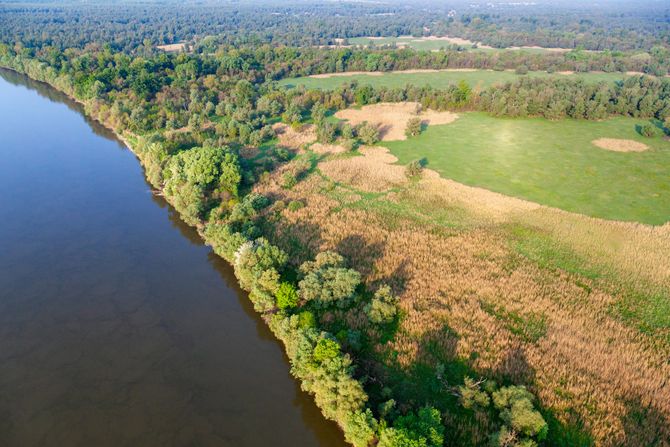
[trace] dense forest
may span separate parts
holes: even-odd
[[[670,39],[666,25],[670,19],[670,9],[661,2],[648,1],[636,3],[634,7],[614,1],[610,7],[603,9],[577,2],[555,5],[551,2],[527,3],[497,3],[454,1],[445,3],[388,1],[384,2],[310,2],[295,0],[289,2],[267,1],[260,4],[228,1],[186,2],[171,1],[168,5],[151,2],[125,1],[114,6],[104,2],[4,2],[0,7],[0,42],[22,42],[28,46],[49,45],[61,48],[82,47],[91,42],[108,43],[114,50],[139,51],[149,46],[185,41],[196,41],[207,36],[216,36],[225,42],[236,45],[248,42],[281,44],[294,46],[325,45],[335,43],[335,39],[364,36],[447,35],[466,38],[499,48],[529,45],[563,48],[583,48],[589,50],[648,50],[657,45],[668,47]]]
[[[188,224],[195,226],[219,255],[233,264],[240,283],[277,337],[283,341],[294,373],[328,418],[338,423],[349,442],[358,447],[442,446],[449,435],[443,423],[442,410],[426,402],[395,402],[392,391],[379,386],[361,365],[371,347],[402,318],[392,289],[384,285],[370,291],[362,283],[360,274],[340,254],[327,250],[298,265],[268,239],[267,223],[281,206],[300,207],[301,203],[281,204],[250,189],[295,155],[278,147],[260,161],[242,156],[245,148],[265,145],[277,138],[272,125],[281,122],[299,128],[304,122],[314,123],[321,143],[344,138],[350,147],[377,142],[376,130],[365,124],[355,127],[334,124],[324,117],[348,106],[413,100],[435,110],[479,110],[498,116],[534,116],[598,120],[614,115],[654,118],[663,130],[670,113],[670,79],[641,75],[613,84],[591,84],[566,78],[526,79],[478,90],[460,82],[444,90],[412,86],[396,89],[374,88],[367,85],[345,84],[333,91],[280,88],[275,81],[284,77],[355,70],[382,71],[415,68],[476,68],[497,69],[638,71],[660,76],[670,69],[669,33],[667,11],[630,9],[608,14],[585,10],[577,21],[572,14],[550,16],[551,9],[529,20],[515,11],[471,12],[456,4],[463,12],[449,18],[450,6],[427,12],[418,4],[411,8],[398,4],[277,4],[249,7],[207,3],[201,7],[129,3],[122,8],[95,3],[85,5],[7,4],[0,7],[0,65],[54,86],[85,104],[86,112],[125,138],[143,163],[150,183],[167,198]],[[496,383],[483,377],[468,377],[461,383],[446,383],[434,392],[452,395],[469,423],[480,428],[495,446],[535,446],[550,437],[549,425],[534,395],[521,383]],[[480,53],[458,51],[418,52],[407,49],[316,48],[339,37],[428,33],[456,34],[496,46],[535,45],[580,48],[564,54]],[[190,40],[196,45],[193,53],[167,53],[155,50],[155,45]],[[285,187],[292,188],[312,167],[308,162],[284,177]],[[346,318],[333,320],[333,315],[362,315],[370,331],[361,330]],[[596,53],[583,50],[613,50]]]

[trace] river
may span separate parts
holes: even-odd
[[[341,433],[334,424],[326,422],[310,398],[289,375],[289,366],[281,347],[251,307],[245,293],[238,288],[230,266],[216,256],[161,198],[152,194],[137,160],[109,131],[85,118],[77,105],[49,87],[3,69],[0,73],[0,446],[40,446],[118,446],[344,447]]]

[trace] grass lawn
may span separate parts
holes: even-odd
[[[370,45],[377,46],[382,46],[395,44],[399,47],[405,47],[421,51],[435,51],[450,47],[454,43],[444,40],[427,39],[419,37],[404,36],[400,37],[385,37],[377,38],[363,37],[349,38],[348,40],[350,45],[364,46],[366,47]],[[500,49],[498,48],[472,47],[472,43],[463,43],[459,45],[467,51],[489,52],[510,51],[522,51],[530,53],[546,53],[554,51],[554,49],[538,48]]]
[[[429,168],[437,171],[443,176],[471,186],[477,186],[508,195],[582,214],[614,220],[633,221],[656,225],[670,221],[670,142],[661,137],[645,138],[636,133],[635,126],[644,123],[642,119],[616,118],[600,122],[571,120],[551,121],[543,119],[502,119],[475,112],[462,114],[453,124],[428,127],[420,136],[401,141],[383,143],[398,157],[400,165],[425,156]],[[623,153],[608,151],[592,145],[591,141],[600,137],[630,139],[645,143],[651,148],[647,151]]]
[[[304,77],[283,79],[278,83],[290,87],[303,85],[307,88],[332,90],[344,84],[355,80],[362,85],[368,84],[378,88],[382,86],[392,88],[403,87],[408,84],[417,85],[428,85],[440,89],[464,80],[472,86],[486,87],[498,83],[502,83],[515,80],[522,76],[510,71],[500,71],[479,70],[470,72],[458,71],[444,71],[428,73],[415,73],[389,72],[377,77],[364,74],[360,74],[345,76],[335,76],[328,78],[320,78]],[[560,77],[581,78],[588,82],[596,83],[601,81],[610,82],[623,79],[626,75],[622,73],[579,73],[567,75],[550,74],[546,72],[530,72],[524,76],[537,77],[546,77],[553,76]]]
[[[371,44],[375,46],[380,46],[396,44],[400,44],[399,46],[411,48],[417,50],[428,51],[432,51],[450,47],[453,44],[444,40],[426,40],[419,38],[403,36],[405,37],[385,37],[372,39],[368,37],[360,37],[347,39],[351,45],[369,46]],[[480,49],[469,48],[472,45],[461,45],[471,51],[483,51]]]

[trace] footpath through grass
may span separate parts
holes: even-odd
[[[460,118],[450,125],[428,127],[420,136],[401,141],[383,143],[398,157],[400,165],[425,157],[428,167],[453,180],[569,211],[612,220],[634,221],[656,225],[670,221],[670,142],[662,137],[646,138],[636,133],[636,125],[643,124],[645,120],[629,118],[617,118],[601,121],[526,119],[505,119],[474,112],[461,114]],[[615,138],[636,140],[648,145],[650,149],[644,152],[613,152],[596,147],[591,142],[598,138]]]
[[[407,85],[430,86],[437,89],[442,89],[455,84],[463,80],[473,87],[487,87],[494,84],[517,80],[522,76],[535,77],[580,78],[590,83],[605,82],[611,83],[623,79],[627,76],[622,73],[603,73],[599,72],[564,74],[552,74],[542,71],[533,71],[523,76],[511,71],[478,70],[470,71],[455,71],[444,71],[417,73],[390,72],[379,75],[358,74],[343,76],[335,76],[324,78],[304,77],[283,79],[278,84],[293,87],[302,85],[310,89],[334,90],[345,83],[356,81],[361,85],[371,85],[375,87],[400,88]]]

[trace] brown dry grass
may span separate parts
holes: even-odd
[[[324,174],[336,181],[348,184],[364,191],[373,192],[385,191],[393,187],[406,184],[407,180],[404,167],[393,164],[398,160],[386,148],[378,147],[363,147],[359,149],[363,156],[337,159],[320,163],[319,168]]]
[[[353,125],[357,125],[365,121],[378,127],[382,141],[387,141],[402,140],[406,139],[405,130],[408,119],[419,116],[422,120],[423,124],[430,125],[449,124],[458,118],[457,114],[450,112],[440,112],[429,110],[417,112],[420,108],[420,104],[413,102],[404,102],[402,103],[382,103],[364,106],[360,109],[349,109],[338,111],[335,115],[337,118],[349,121]]]
[[[174,44],[158,45],[156,48],[166,52],[174,52],[185,51],[186,49],[186,44],[184,43],[176,43]]]
[[[642,152],[647,150],[650,148],[645,144],[632,140],[626,139],[604,138],[600,138],[592,141],[592,144],[600,148],[616,152]]]
[[[589,218],[446,180],[427,170],[419,183],[381,199],[405,205],[430,219],[434,210],[444,210],[467,224],[446,233],[436,225],[402,215],[392,215],[369,206],[354,207],[363,197],[339,187],[329,187],[327,181],[314,174],[289,191],[280,188],[281,171],[259,189],[287,201],[300,198],[307,206],[293,213],[284,212],[273,239],[288,250],[298,239],[303,258],[319,250],[338,249],[363,273],[365,282],[373,287],[382,282],[391,284],[400,297],[404,318],[394,340],[376,347],[377,352],[396,352],[402,366],[420,362],[432,364],[436,361],[424,348],[429,341],[448,357],[470,358],[474,370],[530,385],[542,402],[564,423],[583,422],[599,446],[650,445],[660,438],[660,446],[667,446],[670,433],[670,346],[617,319],[611,307],[622,298],[615,291],[583,276],[540,267],[513,250],[504,227],[510,224],[522,224],[570,247],[576,254],[599,264],[610,265],[625,282],[638,280],[670,288],[670,224],[659,227]],[[362,190],[376,190],[376,184],[397,185],[403,171],[382,148],[363,149],[364,156],[323,162],[319,165],[323,175]],[[534,315],[544,317],[546,332],[537,339],[528,339],[511,329],[508,321],[490,312],[491,307],[524,316]]]
[[[310,146],[310,150],[316,153],[321,155],[326,154],[339,154],[347,152],[346,148],[338,144],[329,144],[315,143]]]
[[[350,72],[329,73],[312,75],[308,77],[315,78],[327,78],[347,76],[356,75],[380,76],[382,76],[384,72],[373,71],[375,72],[355,71],[348,71]]]
[[[294,130],[291,126],[281,123],[275,123],[272,127],[279,141],[278,146],[294,150],[300,149],[304,146],[316,142],[316,133],[314,125],[302,125],[300,130]]]

